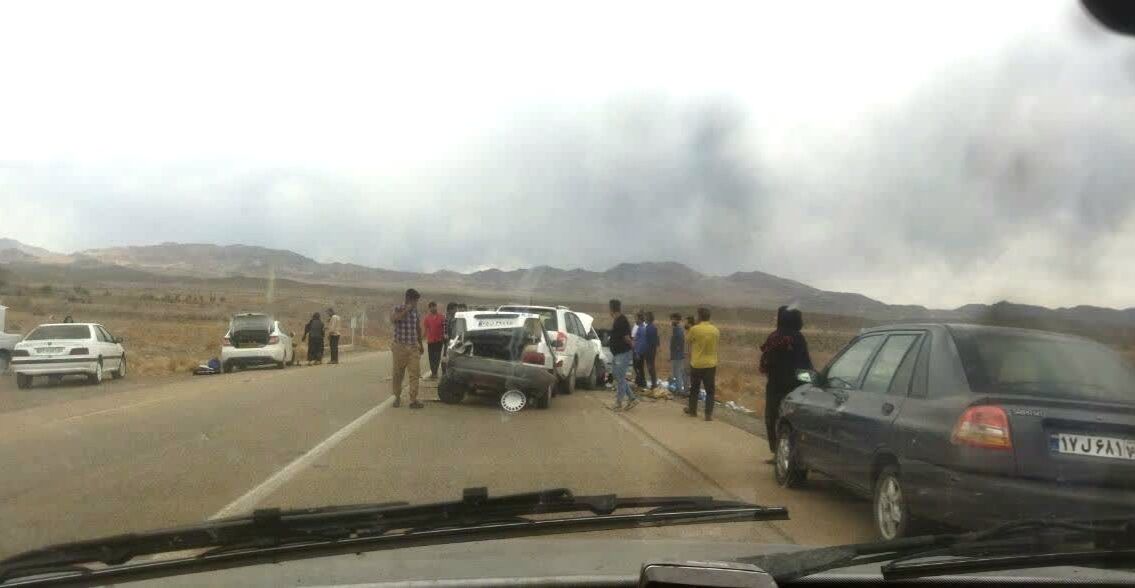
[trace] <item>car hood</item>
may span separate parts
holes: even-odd
[[[576,537],[527,538],[411,548],[301,560],[179,576],[141,583],[164,587],[231,585],[353,586],[396,582],[471,579],[499,579],[511,581],[561,577],[588,583],[637,582],[642,563],[670,560],[726,561],[755,556],[803,550],[806,546],[709,541],[598,538]],[[1015,579],[1063,577],[1129,582],[1135,581],[1135,573],[1076,567],[1054,567],[1040,570],[1021,570],[975,574]],[[848,568],[813,577],[817,579],[860,577],[881,578],[878,563]]]

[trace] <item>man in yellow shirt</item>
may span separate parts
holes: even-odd
[[[704,384],[706,394],[705,401],[705,421],[711,421],[714,404],[715,378],[718,356],[717,351],[720,334],[719,330],[710,322],[711,312],[707,307],[700,307],[697,312],[699,322],[687,332],[687,337],[691,351],[691,384],[688,408],[684,409],[687,416],[696,417],[700,387]]]

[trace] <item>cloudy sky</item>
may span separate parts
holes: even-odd
[[[510,268],[542,264],[603,270],[622,261],[675,260],[715,275],[758,269],[829,289],[857,291],[885,301],[946,307],[1005,298],[1037,304],[1135,306],[1135,40],[1104,34],[1072,0],[1015,2],[721,3],[526,2],[424,3],[150,2],[10,2],[0,9],[0,55],[4,55],[0,111],[0,235],[60,251],[172,241],[252,244],[294,250],[312,257],[407,270]]]

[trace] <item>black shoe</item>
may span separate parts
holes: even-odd
[[[420,409],[424,408],[424,405],[419,402],[412,402],[409,406],[410,409]]]
[[[697,415],[696,411],[693,411],[687,407],[683,409],[684,414],[685,414],[692,417],[697,417]]]
[[[393,408],[398,408],[402,405],[401,404],[400,398],[395,398],[394,402],[393,403]]]

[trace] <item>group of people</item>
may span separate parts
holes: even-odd
[[[690,316],[686,326],[682,326],[682,317],[677,312],[671,315],[670,357],[672,373],[679,395],[686,395],[686,391],[705,389],[705,420],[712,421],[720,331],[712,324],[710,308],[702,307],[697,310],[697,321]],[[641,388],[647,387],[646,374],[649,373],[651,389],[657,385],[658,380],[655,365],[656,353],[660,343],[652,312],[641,312],[636,315],[636,324],[633,329],[622,311],[622,301],[615,299],[608,302],[613,322],[609,345],[614,358],[613,374],[616,390],[616,402],[613,409],[617,411],[631,410],[639,401],[626,379],[626,374],[633,361],[636,373],[636,384]],[[698,417],[699,393],[688,393],[689,404],[684,413],[692,417]],[[685,376],[688,354],[689,378]]]
[[[324,350],[324,340],[325,334],[330,351],[330,364],[339,364],[339,348],[341,325],[341,319],[331,307],[326,312],[329,322],[325,325],[322,320],[320,313],[313,313],[312,318],[305,326],[301,342],[306,340],[308,344],[307,359],[308,365],[322,365]]]
[[[705,389],[705,420],[712,420],[718,359],[716,354],[721,332],[711,323],[711,311],[704,307],[697,310],[697,318],[687,315],[684,326],[681,313],[670,314],[671,329],[669,349],[673,390],[676,395],[689,398],[684,413],[696,418],[701,389]],[[813,370],[806,340],[802,334],[803,320],[802,311],[782,305],[777,311],[776,328],[761,346],[760,373],[767,377],[765,401],[765,423],[770,450],[775,452],[780,406],[785,396],[798,385],[797,370]],[[620,300],[610,300],[610,310],[615,323],[611,333],[611,350],[615,357],[613,375],[617,388],[615,410],[629,410],[639,402],[625,379],[627,364],[633,361],[636,387],[654,389],[658,384],[655,361],[660,342],[652,311],[638,311],[633,328],[622,314]]]

